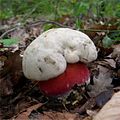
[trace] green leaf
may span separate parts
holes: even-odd
[[[1,43],[5,46],[11,46],[17,44],[18,44],[19,40],[17,39],[12,38],[8,39],[2,39],[0,42]]]
[[[52,24],[44,24],[43,29],[45,31],[46,31],[52,28],[54,28],[56,27]]]
[[[103,38],[102,42],[104,47],[106,48],[111,47],[112,43],[113,45],[113,40],[109,37],[107,35]]]

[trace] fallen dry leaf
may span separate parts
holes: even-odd
[[[99,72],[98,73],[98,74],[93,77],[94,85],[91,85],[91,91],[89,93],[90,96],[93,97],[98,95],[102,92],[108,90],[108,88],[112,86],[111,84],[112,82],[112,77],[111,79],[112,74],[112,70],[108,69],[105,65],[105,68],[103,64],[102,66],[100,62],[100,66],[98,63],[97,67]]]
[[[29,118],[30,113],[34,110],[35,110],[43,105],[40,103],[35,105],[34,105],[26,109],[25,112],[23,112],[17,116],[14,120],[28,120]]]
[[[120,91],[116,93],[115,93],[111,99],[111,100],[108,101],[105,105],[94,118],[93,120],[120,120]]]
[[[11,95],[13,92],[12,86],[13,88],[13,86],[10,80],[9,81],[10,77],[9,75],[4,76],[6,77],[0,78],[0,97],[5,96]]]
[[[105,60],[109,65],[110,66],[113,68],[117,67],[116,66],[115,67],[116,63],[113,59],[105,59]]]
[[[35,119],[36,118],[38,120],[82,120],[79,116],[78,114],[75,114],[67,112],[63,112],[63,113],[55,111],[51,111],[53,112],[45,112],[42,114],[38,114],[37,117],[31,119]]]
[[[114,45],[112,46],[114,49],[112,53],[112,57],[115,58],[119,56],[120,56],[120,44],[116,44],[118,45]]]
[[[1,58],[0,61],[2,62],[2,66],[0,68],[1,69],[3,70],[0,70],[0,96],[5,96],[9,95],[13,93],[13,86],[15,86],[19,82],[22,75],[22,58],[20,56],[20,51],[17,51],[13,53],[9,52],[8,55],[4,56],[6,58],[3,62],[1,59],[3,58],[0,57]]]
[[[112,97],[113,93],[113,90],[109,90],[102,92],[97,96],[96,97],[96,105],[100,107],[101,107],[107,103],[105,102],[109,102],[107,101]]]
[[[88,116],[83,119],[84,120],[92,120],[92,117],[90,116]]]
[[[95,98],[92,98],[90,99],[84,104],[79,108],[78,108],[74,111],[78,113],[81,114],[87,111],[88,110],[93,109],[91,108],[95,107],[96,103]]]

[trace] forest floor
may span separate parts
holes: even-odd
[[[96,46],[98,51],[98,59],[88,65],[91,72],[91,84],[88,86],[76,86],[72,90],[74,94],[70,94],[65,101],[61,97],[55,98],[47,97],[40,92],[36,83],[29,80],[23,75],[22,68],[22,56],[25,49],[30,43],[44,31],[46,25],[50,24],[51,28],[56,27],[67,27],[75,29],[74,22],[69,16],[65,16],[58,21],[54,21],[40,20],[34,21],[33,19],[29,19],[25,25],[20,24],[18,18],[12,18],[8,20],[1,22],[0,35],[1,33],[0,40],[0,99],[0,119],[4,119],[25,120],[29,119],[44,120],[91,120],[104,105],[113,95],[115,92],[120,91],[120,41],[118,41],[113,44],[115,38],[120,38],[120,27],[117,25],[105,25],[101,24],[101,21],[97,21],[92,23],[86,20],[83,25],[83,26],[80,30],[88,35],[92,39]],[[117,19],[112,19],[108,21],[111,22],[119,20]]]

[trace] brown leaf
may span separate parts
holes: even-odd
[[[82,120],[92,120],[92,117],[90,116],[86,117]]]
[[[103,92],[102,92],[97,96],[96,97],[96,102],[97,106],[101,107],[105,104],[107,104],[105,103],[109,101],[108,100],[112,97],[113,93],[113,90],[108,90]]]
[[[55,111],[51,111],[53,112],[45,112],[42,114],[37,115],[37,119],[40,120],[82,120],[79,116],[78,114],[75,114],[67,112],[63,112],[63,113]],[[33,119],[34,119],[34,118],[33,117]]]
[[[98,54],[99,58],[103,58],[103,56],[107,56],[111,54],[113,52],[113,48],[104,48],[102,44],[101,44],[99,45],[98,46],[99,50]]]
[[[7,58],[8,57],[6,57],[2,55],[0,55],[0,73],[3,69],[4,63]]]
[[[119,56],[120,56],[120,44],[116,45],[113,45],[112,48],[114,48],[112,55],[113,58],[115,58]]]
[[[105,105],[100,111],[94,118],[93,120],[120,120],[120,91],[116,93],[115,93],[111,99],[111,100],[108,101]]]
[[[32,27],[30,32],[30,36],[34,38],[38,37],[40,34],[40,27]]]
[[[95,98],[92,98],[90,99],[83,105],[79,108],[78,108],[74,111],[80,114],[84,113],[85,112],[87,111],[85,110],[92,109],[96,104]]]
[[[6,76],[2,78],[0,78],[0,96],[4,96],[11,95],[13,92],[12,86],[13,88],[13,86],[10,80],[9,81],[10,78],[8,74],[7,76]]]
[[[40,103],[37,104],[32,106],[26,109],[25,112],[23,112],[16,117],[15,120],[28,120],[29,118],[30,113],[34,110],[35,110],[43,105]]]
[[[97,62],[98,64],[96,68],[98,68],[98,74],[94,75],[93,80],[94,84],[92,85],[91,86],[91,90],[92,91],[88,92],[91,97],[97,96],[98,95],[102,92],[105,91],[110,87],[112,87],[111,82],[112,84],[112,78],[111,77],[113,72],[114,71],[109,68],[111,66],[108,66],[108,63],[102,61],[98,61],[100,62]]]
[[[22,58],[20,56],[20,51],[16,51],[15,53],[9,53],[8,58],[5,62],[4,69],[3,71],[6,72],[3,74],[10,74],[11,76],[11,80],[14,85],[18,83],[20,76],[21,78],[22,72]]]
[[[68,15],[63,15],[62,17],[58,19],[58,22],[64,25],[71,26],[75,25],[74,24],[74,20]]]
[[[115,64],[116,64],[114,60],[112,59],[106,59],[104,60],[108,62],[106,63],[113,68],[115,68]]]
[[[87,24],[85,22],[84,29],[92,29],[92,30],[96,30],[96,32],[95,31],[93,32],[93,31],[86,31],[85,33],[92,38],[94,38],[98,34],[98,36],[104,36],[105,35],[105,32],[97,32],[97,30],[117,30],[118,27],[114,25],[109,26],[110,25],[94,24],[92,23],[92,24]],[[102,33],[101,35],[99,35],[100,33]],[[104,33],[104,34],[103,33]],[[103,35],[102,35],[103,34]]]
[[[9,95],[13,93],[13,86],[17,84],[18,84],[19,81],[21,76],[22,76],[22,64],[21,66],[22,62],[22,58],[20,56],[20,51],[16,51],[15,53],[8,53],[9,55],[7,56],[6,54],[6,60],[2,62],[3,65],[1,66],[0,75],[0,95],[5,96]],[[1,58],[0,60],[1,62]]]

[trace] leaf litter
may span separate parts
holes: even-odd
[[[88,65],[91,71],[91,80],[89,85],[85,87],[75,86],[72,93],[68,97],[66,100],[59,98],[49,98],[43,95],[38,89],[35,83],[30,81],[24,77],[22,72],[21,63],[22,56],[24,49],[44,30],[40,27],[43,25],[39,24],[31,27],[22,28],[15,30],[9,33],[6,37],[17,38],[20,40],[18,45],[18,49],[14,51],[14,47],[8,48],[0,51],[0,104],[1,108],[0,117],[3,119],[26,119],[57,120],[61,119],[66,120],[92,120],[92,117],[96,116],[97,113],[111,98],[116,91],[120,91],[119,87],[120,85],[120,69],[119,65],[120,57],[120,45],[115,45],[109,48],[104,48],[101,40],[103,40],[106,34],[105,32],[86,32],[93,40],[97,47],[98,47],[99,53],[98,59],[94,62]],[[93,25],[88,28],[102,29],[100,30],[109,29],[114,29],[114,26],[109,27],[100,25]],[[0,48],[5,48],[4,43]],[[82,99],[78,99],[78,95],[80,98]],[[10,25],[12,23],[10,20]],[[106,113],[107,110],[103,112]],[[117,29],[116,27],[115,25],[115,29]],[[69,21],[70,23],[70,18]],[[118,109],[120,108],[115,108]]]

